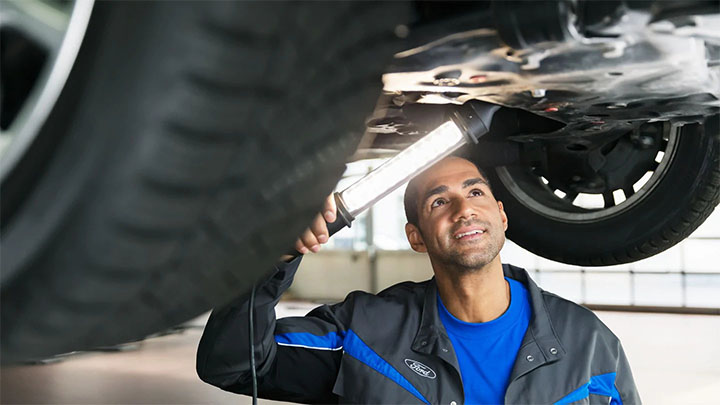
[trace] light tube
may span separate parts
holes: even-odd
[[[352,218],[418,174],[443,158],[449,155],[467,142],[467,138],[455,122],[450,120],[437,128],[344,190],[340,192],[338,197],[347,212]]]

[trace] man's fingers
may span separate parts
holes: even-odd
[[[319,242],[315,236],[310,229],[306,229],[303,233],[300,238],[304,246],[316,253],[319,249]]]
[[[330,194],[323,205],[322,215],[317,215],[310,225],[296,241],[295,245],[295,249],[302,254],[308,253],[309,251],[316,252],[320,249],[320,245],[327,242],[330,235],[326,224],[335,221],[336,217],[336,205],[334,195]]]
[[[303,254],[307,254],[309,251],[309,249],[305,246],[300,238],[296,239],[295,248],[299,253]]]
[[[317,215],[313,221],[310,227],[311,232],[313,233],[319,243],[325,243],[328,241],[329,235],[327,224],[325,220],[321,215]]]
[[[334,194],[330,194],[326,200],[323,209],[323,213],[324,219],[329,223],[333,223],[336,219],[336,213],[337,209]]]

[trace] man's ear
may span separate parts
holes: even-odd
[[[503,225],[504,231],[507,231],[508,227],[508,219],[506,213],[505,213],[503,204],[501,201],[497,201],[497,202]]]
[[[406,235],[412,249],[417,252],[422,253],[426,253],[427,251],[426,247],[421,234],[418,227],[410,223],[406,223],[405,228]]]

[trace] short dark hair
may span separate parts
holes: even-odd
[[[419,228],[418,217],[418,193],[415,178],[409,182],[405,191],[403,200],[405,213],[406,214],[407,222]],[[492,193],[492,187],[489,179],[485,171],[474,161],[462,156],[455,156],[469,161],[474,164],[481,176],[485,179],[490,190]]]

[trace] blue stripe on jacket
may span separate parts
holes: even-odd
[[[429,401],[396,369],[376,353],[355,334],[351,329],[344,333],[331,332],[323,336],[318,336],[305,332],[291,333],[287,333],[275,335],[275,341],[280,345],[313,349],[322,350],[336,350],[343,349],[347,354],[360,361],[404,388],[424,403],[429,404]]]
[[[335,332],[331,332],[323,336],[318,336],[308,333],[288,333],[275,335],[275,341],[281,345],[299,347],[322,350],[338,350],[343,348],[343,342],[344,336]]]
[[[606,396],[611,398],[610,405],[622,405],[622,400],[615,386],[616,374],[617,373],[613,372],[591,377],[589,382],[584,384],[555,403],[555,405],[562,405],[574,402],[587,398],[591,394]]]

